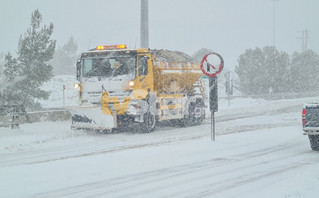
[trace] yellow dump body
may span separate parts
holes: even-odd
[[[154,64],[154,90],[159,93],[178,93],[191,92],[194,87],[194,83],[203,75],[200,68],[200,64],[182,63],[169,63],[165,62],[155,61]]]

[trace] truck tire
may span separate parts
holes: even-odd
[[[181,120],[180,123],[182,127],[186,127],[198,125],[202,124],[203,121],[205,117],[205,112],[203,112],[203,113],[200,117],[196,117],[195,114],[195,109],[202,108],[204,107],[204,103],[198,100],[196,103],[190,103],[188,110],[189,111],[188,115],[185,116],[184,119]]]
[[[149,112],[145,113],[143,117],[144,121],[145,122],[141,123],[140,127],[140,131],[142,131],[144,133],[149,133],[154,131],[155,129],[157,120],[155,115],[152,113]]]
[[[145,133],[149,133],[154,131],[157,123],[158,119],[156,115],[157,114],[156,109],[157,99],[155,94],[149,94],[146,99],[148,106],[148,110],[143,116],[143,123],[140,124],[140,131],[144,132]]]
[[[183,127],[187,127],[194,126],[195,124],[195,115],[194,111],[195,107],[194,108],[194,103],[190,103],[188,107],[188,113],[189,114],[185,115],[183,119],[179,120],[180,125]]]
[[[310,135],[308,136],[310,141],[310,145],[312,149],[312,150],[317,151],[319,151],[319,135]]]
[[[204,109],[205,105],[204,102],[201,101],[197,101],[195,105],[194,110],[195,111],[195,109],[201,109],[201,115],[200,117],[196,117],[194,114],[194,121],[195,125],[201,125],[205,118],[205,107]],[[193,113],[195,114],[195,112]]]

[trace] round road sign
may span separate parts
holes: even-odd
[[[204,75],[208,76],[209,77],[213,77],[220,73],[222,71],[224,64],[224,62],[222,56],[217,53],[213,52],[212,53],[206,54],[203,58],[200,64],[201,69]]]

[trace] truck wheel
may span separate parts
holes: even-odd
[[[188,115],[185,115],[183,119],[180,120],[180,125],[183,127],[187,127],[196,125],[195,124],[195,113],[194,111],[195,107],[193,103],[190,103],[189,106],[188,111]]]
[[[309,136],[310,143],[312,150],[317,151],[319,151],[319,135],[309,135],[308,138]]]
[[[148,112],[146,113],[145,113],[143,117],[144,117],[144,121],[141,125],[141,131],[145,133],[148,133],[154,131],[156,126],[156,116],[152,113]]]
[[[195,106],[194,111],[200,111],[201,115],[198,117],[195,116],[196,112],[194,112],[194,121],[195,125],[201,125],[203,121],[205,118],[205,111],[204,106],[205,106],[204,104],[200,102],[196,102]]]

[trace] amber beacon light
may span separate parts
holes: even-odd
[[[106,45],[98,46],[97,45],[96,50],[103,50],[118,49],[125,49],[128,47],[124,44],[119,44],[121,45]]]

